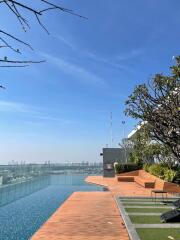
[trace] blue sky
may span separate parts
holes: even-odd
[[[132,91],[135,85],[145,82],[152,75],[158,72],[168,73],[168,67],[174,63],[172,57],[178,55],[180,51],[180,18],[179,14],[180,4],[179,0],[154,0],[150,1],[140,0],[109,0],[87,1],[81,0],[75,1],[71,0],[55,1],[87,17],[88,21],[77,17],[56,11],[49,12],[42,20],[51,33],[47,35],[37,24],[34,18],[30,18],[31,30],[24,34],[15,19],[5,8],[0,10],[1,20],[1,28],[30,43],[35,48],[33,52],[21,45],[17,45],[23,52],[22,59],[46,59],[47,63],[32,65],[27,68],[1,69],[1,83],[8,89],[0,92],[0,142],[1,146],[0,163],[7,163],[11,161],[42,162],[49,160],[53,162],[77,161],[101,161],[99,154],[104,146],[110,142],[110,111],[113,115],[113,144],[115,148],[123,136],[122,121],[126,120],[126,135],[132,130],[135,124],[133,120],[124,116],[124,102]],[[7,56],[11,58],[17,58],[16,54],[1,48],[1,56]]]

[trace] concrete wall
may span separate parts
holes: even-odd
[[[103,158],[103,176],[106,177],[113,177],[115,176],[114,163],[118,161],[119,162],[125,163],[125,156],[124,149],[120,148],[103,148],[103,154],[102,152]]]

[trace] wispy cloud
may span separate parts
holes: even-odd
[[[89,52],[88,51],[87,56],[90,58],[96,61],[107,65],[111,67],[127,71],[131,71],[131,69],[127,66],[121,63],[115,62],[114,59],[110,58],[101,57],[93,53]]]
[[[144,51],[144,49],[140,48],[138,49],[132,49],[131,51],[121,55],[118,55],[116,58],[121,61],[127,60],[140,56]]]
[[[123,61],[128,60],[130,60],[139,56],[143,54],[144,53],[144,49],[142,48],[138,48],[140,49],[134,49],[124,54],[119,54],[119,55],[107,58],[98,56],[98,55],[88,51],[87,56],[90,58],[96,61],[101,62],[105,64],[107,64],[112,67],[117,68],[128,71],[132,72],[132,70],[128,65],[123,63]]]
[[[36,114],[37,112],[28,106],[24,104],[15,102],[7,101],[0,101],[0,112],[12,112],[23,113],[27,113]]]
[[[3,112],[15,114],[15,113],[27,118],[29,122],[39,122],[45,121],[50,122],[55,122],[61,124],[68,124],[72,122],[69,120],[58,117],[54,117],[57,113],[52,114],[46,113],[48,112],[43,109],[31,106],[30,105],[17,102],[7,101],[0,101],[0,112],[3,113]],[[26,120],[25,122],[27,122]],[[31,121],[30,120],[31,118]]]
[[[61,35],[57,35],[59,36],[56,36],[58,40],[59,40],[63,43],[68,47],[72,49],[72,50],[76,50],[77,49],[75,45],[71,42],[62,36]]]
[[[135,72],[126,64],[121,63],[126,60],[128,60],[137,57],[143,53],[143,49],[134,49],[124,54],[120,54],[116,56],[106,57],[101,56],[90,51],[88,51],[84,49],[79,49],[73,42],[66,38],[60,35],[59,35],[55,37],[58,39],[73,51],[78,52],[78,55],[84,58],[88,58],[94,61],[96,61],[100,63],[102,63],[112,68],[114,68],[122,70],[129,72]]]
[[[57,57],[44,53],[43,55],[49,62],[58,66],[60,70],[68,75],[72,76],[73,81],[75,79],[80,82],[84,84],[93,85],[98,85],[105,86],[107,85],[105,81],[100,77],[94,73],[88,70],[81,66],[75,64],[71,62],[66,60],[59,57]]]
[[[43,114],[39,114],[33,117],[36,118],[40,120],[47,121],[48,121],[64,124],[69,124],[73,122],[70,120],[60,118],[51,116],[41,115]]]

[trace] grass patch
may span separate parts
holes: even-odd
[[[131,201],[135,201],[136,203],[136,201],[140,202],[144,202],[148,201],[148,202],[153,200],[151,199],[121,199],[122,202],[126,202],[127,200],[127,202]]]
[[[174,240],[179,240],[180,238],[180,230],[178,229],[169,228],[165,229],[166,228],[162,229],[149,228],[147,229],[136,229],[136,230],[139,235],[141,240],[170,240],[170,238],[167,238],[170,236],[174,238]]]
[[[159,208],[145,208],[147,209],[143,208],[125,208],[126,212],[129,213],[137,212],[142,213],[163,213],[170,210],[172,209],[170,208],[163,209]]]
[[[152,197],[147,198],[149,197],[145,198],[118,198],[122,201],[152,201]],[[171,201],[175,201],[179,199],[180,198],[169,198],[166,200]],[[163,198],[156,198],[157,201],[163,201]],[[165,197],[164,199],[166,199]],[[154,200],[154,197],[153,198]]]
[[[159,206],[164,207],[162,206],[167,206],[167,205],[155,203],[144,204],[142,203],[123,203],[124,206],[143,206],[141,207],[150,206]]]
[[[160,218],[160,216],[129,216],[131,220],[132,223],[137,224],[153,224],[157,223],[157,224],[161,223]]]
[[[122,199],[124,200],[120,200],[124,203],[128,202],[126,203],[133,202],[153,202],[151,203],[156,202],[151,199],[126,199],[128,200]],[[157,203],[163,202],[162,198],[161,200],[156,200]],[[167,203],[170,203],[175,200],[168,200]]]
[[[122,202],[153,202],[151,197],[151,199],[146,199],[148,198],[144,199],[121,199]],[[162,202],[162,200],[157,200],[157,202]]]

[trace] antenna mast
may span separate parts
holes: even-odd
[[[110,147],[113,147],[113,137],[112,124],[112,112],[110,112]]]

